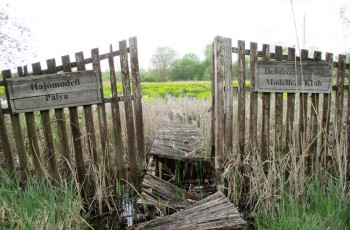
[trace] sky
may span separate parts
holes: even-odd
[[[350,1],[340,0],[206,0],[102,0],[95,1],[83,0],[2,0],[0,7],[8,5],[7,10],[10,16],[18,19],[31,29],[31,36],[28,40],[28,44],[35,55],[27,58],[27,63],[19,63],[19,65],[29,64],[40,61],[44,65],[46,59],[55,58],[60,65],[60,57],[70,53],[72,61],[76,52],[84,51],[84,57],[90,57],[91,48],[99,48],[101,53],[108,52],[111,43],[116,51],[120,41],[137,35],[140,67],[146,69],[151,67],[150,59],[157,47],[167,46],[177,51],[179,58],[187,53],[193,53],[204,59],[204,47],[213,41],[216,35],[232,38],[233,46],[236,46],[238,40],[245,40],[247,49],[250,42],[258,42],[259,46],[266,44],[298,47],[308,49],[316,49],[320,51],[338,54],[350,51],[350,28],[345,27],[339,15],[339,9],[344,6],[350,19]]]

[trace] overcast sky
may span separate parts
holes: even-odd
[[[251,41],[258,42],[260,48],[262,43],[275,44],[286,46],[297,46],[297,38],[294,23],[291,0],[142,0],[100,0],[96,1],[80,0],[3,0],[0,5],[9,4],[8,10],[11,16],[23,19],[25,24],[31,29],[32,36],[29,40],[29,44],[37,56],[29,59],[27,64],[52,58],[59,60],[62,55],[70,54],[72,60],[75,52],[84,51],[85,57],[90,57],[90,49],[98,47],[101,53],[107,52],[111,43],[117,49],[119,41],[136,35],[138,39],[140,66],[144,68],[150,67],[150,59],[156,48],[162,46],[169,46],[178,52],[180,57],[187,53],[194,53],[203,59],[203,53],[205,46],[213,41],[214,37],[218,35],[232,38],[234,47],[238,40],[245,40],[247,48]],[[339,16],[340,7],[346,7],[346,13],[350,16],[349,1],[339,0],[293,0],[298,36],[301,48],[315,47],[324,52],[328,51],[337,54],[349,51],[349,35]]]

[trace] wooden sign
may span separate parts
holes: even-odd
[[[12,113],[18,113],[29,112],[52,109],[72,107],[76,106],[101,103],[102,102],[101,91],[101,86],[98,73],[97,71],[84,71],[80,72],[74,72],[59,74],[53,74],[6,79],[6,85],[9,95],[9,99]]]
[[[256,79],[255,92],[281,92],[304,93],[330,93],[332,89],[332,85],[331,72],[332,68],[331,63],[323,61],[303,61],[301,66],[301,62],[272,61],[258,61],[255,68],[256,72]]]

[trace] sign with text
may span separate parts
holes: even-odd
[[[301,63],[299,62],[273,61],[258,61],[255,68],[256,74],[255,92],[280,92],[303,93],[330,93],[332,89],[332,85],[331,72],[332,68],[331,63],[324,61],[305,61]]]
[[[101,91],[101,84],[100,84],[98,72],[92,70],[90,71],[73,72],[60,74],[53,74],[23,77],[6,79],[6,86],[9,93],[9,97],[12,113],[18,113],[29,112],[52,109],[72,107],[76,106],[101,103],[102,102]]]

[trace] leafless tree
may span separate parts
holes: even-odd
[[[27,41],[30,36],[30,29],[22,23],[19,19],[10,17],[7,11],[8,6],[0,8],[0,69],[9,68],[13,67],[15,64],[19,64],[19,62],[23,62],[27,55],[28,49]]]

